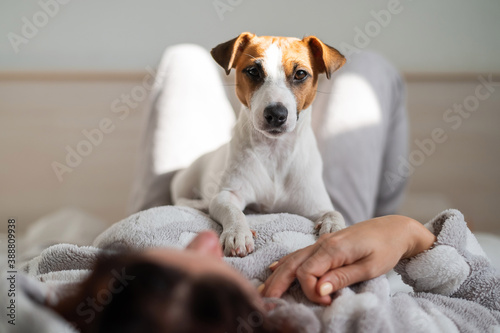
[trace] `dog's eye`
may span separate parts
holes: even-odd
[[[295,73],[294,78],[294,80],[301,81],[305,79],[308,75],[309,74],[305,71],[303,70],[299,70]]]
[[[246,72],[250,77],[254,79],[258,79],[260,78],[260,74],[259,70],[255,67],[251,67],[247,69]]]

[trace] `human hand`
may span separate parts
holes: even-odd
[[[407,217],[393,215],[368,220],[334,233],[322,235],[315,244],[291,253],[270,266],[273,273],[260,288],[262,295],[266,297],[280,297],[289,287],[293,281],[297,278],[307,298],[314,302],[326,305],[331,303],[331,293],[347,286],[379,276],[386,273],[396,265],[400,259],[411,257],[430,248],[437,238],[420,223]]]

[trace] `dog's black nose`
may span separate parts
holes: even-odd
[[[267,123],[273,127],[279,127],[285,123],[287,119],[288,112],[285,106],[281,103],[277,103],[272,105],[267,106],[264,110],[264,118],[266,119]]]

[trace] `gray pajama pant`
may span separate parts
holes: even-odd
[[[404,84],[399,72],[379,55],[368,53],[360,53],[349,58],[347,64],[332,76],[331,81],[321,76],[312,111],[312,122],[324,166],[323,177],[334,207],[343,214],[348,225],[377,216],[395,213],[401,201],[406,181],[405,175],[398,174],[399,163],[408,153],[408,133]],[[205,49],[194,45],[178,45],[167,49],[162,58],[146,111],[143,140],[138,158],[137,174],[133,184],[129,214],[152,207],[171,204],[169,188],[171,179],[176,170],[187,166],[202,154],[211,151],[229,140],[232,126],[240,107],[234,91],[234,71],[227,78]]]

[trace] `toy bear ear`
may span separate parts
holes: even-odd
[[[344,56],[340,52],[334,48],[324,43],[315,36],[308,36],[303,39],[303,42],[307,43],[311,50],[317,65],[320,70],[320,73],[326,73],[326,77],[330,79],[332,73],[339,69],[345,64],[346,60]]]
[[[248,43],[255,35],[251,33],[245,32],[237,37],[224,43],[218,45],[211,50],[211,54],[215,61],[225,70],[227,75],[229,74],[231,69],[233,68],[236,61]]]

